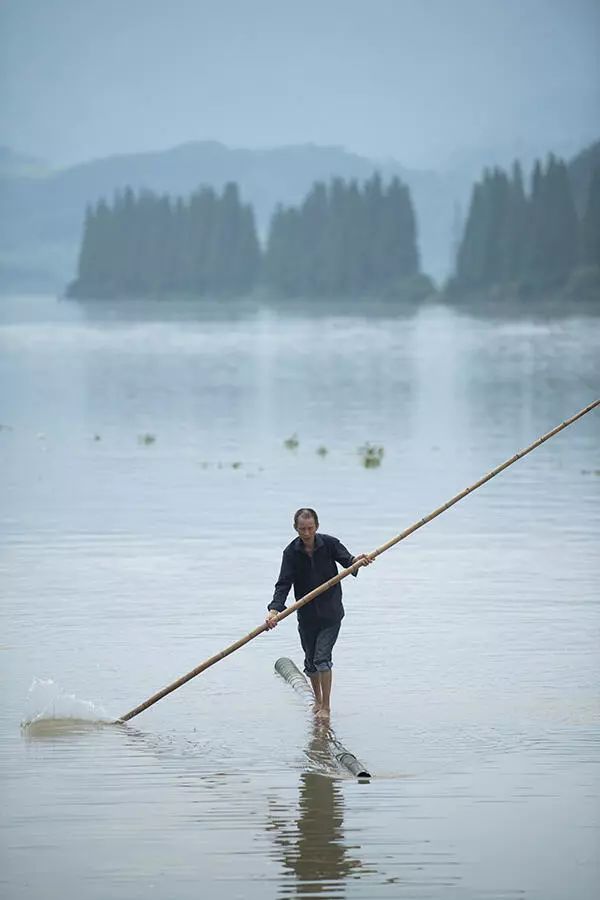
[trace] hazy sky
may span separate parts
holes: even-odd
[[[394,157],[411,166],[441,166],[451,157],[486,147],[574,150],[600,134],[600,0],[283,0],[38,0],[0,0],[0,143],[60,164],[120,152],[160,149],[191,140],[212,138],[237,147],[268,147],[293,143],[337,144],[372,157]]]

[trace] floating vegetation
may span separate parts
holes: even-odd
[[[587,469],[582,469],[581,474],[587,475],[591,475],[592,474],[598,476],[600,475],[600,469],[591,470]]]
[[[204,460],[199,462],[199,466],[204,470],[208,470],[210,468],[215,468],[221,470],[225,468],[231,468],[235,470],[241,469],[244,464],[242,461],[236,461],[229,463],[225,463],[222,461],[208,461]]]
[[[291,450],[295,450],[299,447],[299,442],[296,432],[291,437],[287,438],[284,442],[285,448]]]
[[[93,442],[97,442],[101,441],[101,436],[98,434],[94,434],[93,440],[95,441]]]
[[[384,450],[383,446],[377,445],[373,445],[368,442],[361,446],[358,451],[364,468],[374,468],[380,466],[382,460],[384,455]]]
[[[156,438],[154,434],[149,433],[145,433],[138,436],[138,442],[145,445],[150,445],[156,442]]]
[[[328,453],[328,449],[324,446],[322,445],[317,448],[316,453],[321,457],[325,457]]]

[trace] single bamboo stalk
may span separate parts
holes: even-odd
[[[487,474],[442,505],[373,551],[369,555],[372,560],[422,527],[514,463],[538,447],[543,443],[600,405],[600,399],[594,401],[574,415],[492,470]],[[153,695],[144,702],[119,718],[117,722],[122,723],[133,718],[210,667],[242,647],[268,629],[265,623],[262,624],[220,652],[209,658],[186,674]],[[276,622],[281,621],[356,571],[363,565],[362,561],[353,564],[304,596],[276,616]]]
[[[330,726],[322,732],[329,745],[331,751],[339,763],[355,776],[362,779],[370,779],[372,776],[361,761],[339,741]],[[285,679],[298,693],[302,693],[309,702],[314,700],[314,694],[305,676],[297,667],[291,659],[283,657],[275,661],[275,669],[281,677]]]

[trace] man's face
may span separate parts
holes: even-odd
[[[296,527],[296,530],[302,541],[306,544],[312,545],[317,529],[314,519],[311,517],[299,517]]]

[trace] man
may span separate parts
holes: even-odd
[[[374,561],[366,553],[353,557],[340,541],[332,536],[317,533],[319,525],[317,513],[312,508],[301,508],[294,514],[294,528],[298,535],[284,550],[279,577],[276,584],[272,602],[268,606],[266,624],[269,629],[277,625],[276,615],[285,609],[285,601],[293,583],[296,601],[337,574],[337,562],[345,569],[357,562],[364,566]],[[337,584],[297,610],[300,639],[305,654],[304,671],[311,681],[315,697],[315,709],[317,717],[328,718],[330,714],[330,700],[332,680],[332,649],[337,639],[344,614],[341,584]]]

